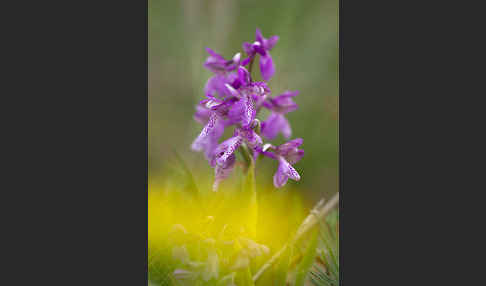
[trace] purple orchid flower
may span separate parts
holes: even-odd
[[[279,38],[278,36],[272,36],[268,39],[264,38],[260,30],[257,27],[255,37],[255,42],[251,43],[247,42],[243,43],[243,49],[249,57],[243,61],[243,65],[246,65],[247,62],[249,62],[255,57],[256,53],[260,54],[260,69],[263,79],[267,81],[272,77],[275,71],[273,60],[269,52],[277,42]]]
[[[240,93],[246,94],[251,96],[255,102],[255,105],[258,111],[261,106],[263,102],[266,98],[271,92],[266,82],[252,82],[250,74],[244,67],[239,67],[238,72],[238,78],[233,82],[232,86],[239,89]]]
[[[204,64],[204,67],[215,73],[223,73],[234,70],[240,65],[241,61],[241,54],[239,53],[235,54],[233,58],[230,60],[225,60],[224,57],[210,49],[211,48],[206,48],[206,50],[209,54],[209,56],[206,60]]]
[[[241,62],[241,56],[238,52],[231,60],[227,60],[209,48],[205,48],[210,55],[205,61],[204,66],[205,67],[216,74],[207,80],[204,90],[206,95],[211,96],[219,96],[220,98],[224,98],[229,95],[227,90],[224,84],[229,84],[233,83],[238,76],[237,76],[236,72],[232,72],[240,66]]]
[[[192,144],[191,148],[195,151],[204,151],[206,157],[209,161],[213,158],[213,153],[218,144],[219,139],[224,132],[225,127],[234,123],[229,119],[225,119],[237,99],[233,98],[223,100],[213,97],[211,97],[202,101],[197,105],[194,117],[197,121],[205,125],[205,126],[199,135]]]
[[[262,124],[262,133],[267,139],[272,140],[281,132],[286,139],[290,138],[291,134],[291,129],[290,125],[284,115],[289,112],[296,110],[298,106],[291,98],[298,95],[299,91],[287,91],[276,97],[268,99],[267,101],[263,102],[263,106],[271,110],[271,114],[268,117]]]
[[[228,162],[227,162],[234,153],[240,146],[244,142],[251,148],[258,150],[257,146],[258,147],[262,145],[262,139],[253,129],[236,128],[233,137],[230,138],[219,144],[215,150],[211,163],[213,167],[217,165],[225,167],[228,166]]]
[[[204,88],[204,93],[205,91],[206,96],[212,97],[217,96],[220,98],[226,98],[231,95],[226,88],[226,84],[232,84],[236,80],[238,76],[235,72],[224,74],[217,74],[208,79]]]
[[[211,164],[215,169],[215,180],[213,186],[213,190],[217,190],[219,184],[223,179],[227,178],[233,169],[235,162],[236,157],[235,152],[241,145],[244,142],[251,148],[255,150],[261,149],[262,140],[258,134],[257,134],[251,129],[236,128],[233,137],[226,140],[216,147],[213,153],[213,156],[211,160]]]
[[[213,190],[216,192],[221,181],[229,176],[234,167],[236,157],[234,153],[239,146],[240,146],[242,142],[242,138],[235,136],[226,140],[216,147],[214,151],[213,156],[210,162],[213,167],[215,167],[215,178],[213,186]]]
[[[277,170],[273,178],[274,185],[277,189],[285,185],[289,178],[296,181],[300,181],[300,176],[296,170],[294,169],[292,165],[298,162],[302,158],[304,154],[304,150],[298,148],[303,142],[303,138],[297,138],[276,147],[270,144],[265,144],[260,151],[261,153],[278,161],[279,165]],[[274,150],[274,152],[266,151],[270,149]]]

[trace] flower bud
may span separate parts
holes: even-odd
[[[252,124],[252,128],[259,136],[261,133],[261,122],[257,119],[255,118]]]

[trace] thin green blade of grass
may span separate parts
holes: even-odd
[[[274,284],[276,286],[284,286],[286,285],[287,277],[287,273],[288,273],[292,255],[292,248],[290,247],[286,247],[286,249],[277,263],[275,267]]]
[[[255,286],[253,281],[251,272],[250,267],[247,267],[237,272],[235,280],[236,284],[236,285],[247,286]]]
[[[336,281],[333,280],[329,278],[326,274],[321,271],[323,270],[318,270],[318,272],[311,272],[310,276],[312,281],[314,285],[321,286],[337,286]]]
[[[321,267],[317,266],[315,271],[311,271],[311,280],[315,285],[322,286],[339,286],[339,265],[338,256],[339,258],[338,248],[339,234],[336,230],[335,226],[338,224],[339,218],[337,212],[339,211],[335,211],[324,221],[319,221],[320,227],[320,238],[323,246],[323,250],[321,254],[321,257],[324,263],[325,272]]]
[[[303,286],[307,275],[315,260],[316,253],[316,249],[318,245],[319,229],[316,228],[309,233],[310,239],[309,244],[306,249],[303,256],[302,260],[299,264],[297,270],[295,285],[298,286]]]
[[[326,266],[334,277],[338,277],[338,266],[337,262],[336,257],[333,253],[333,250],[330,243],[325,234],[320,236],[325,248],[325,252],[324,250],[323,253],[324,259],[327,265]]]
[[[334,211],[328,217],[325,222],[319,220],[320,229],[320,233],[319,231],[321,241],[324,245],[325,250],[322,254],[323,258],[327,265],[326,266],[330,271],[333,276],[339,278],[339,268],[337,248],[336,243],[338,240],[337,234],[332,232],[330,224],[336,224],[338,218],[336,214],[338,211]]]
[[[179,171],[182,178],[181,179],[184,183],[183,190],[192,195],[195,199],[199,199],[199,190],[195,181],[194,177],[192,173],[185,162],[175,148],[173,150],[175,161],[177,165]]]

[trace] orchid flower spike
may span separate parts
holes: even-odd
[[[237,52],[231,59],[227,60],[221,55],[209,48],[205,49],[209,55],[203,65],[214,74],[207,82],[204,88],[205,99],[199,102],[194,115],[194,119],[204,126],[200,133],[191,145],[192,150],[203,152],[210,164],[214,168],[215,176],[213,190],[217,190],[222,180],[226,179],[231,173],[236,163],[235,151],[244,144],[246,152],[250,152],[254,159],[261,155],[277,160],[279,164],[273,179],[275,187],[279,188],[286,184],[289,178],[298,182],[301,177],[292,165],[302,158],[304,151],[297,148],[302,144],[302,139],[298,138],[276,147],[270,143],[264,143],[260,135],[268,140],[272,140],[281,132],[286,139],[290,138],[292,131],[290,124],[284,115],[299,108],[293,99],[298,95],[299,91],[286,91],[275,97],[270,97],[271,91],[267,83],[276,71],[270,53],[280,37],[274,36],[265,39],[260,30],[256,29],[255,41],[251,43],[243,42],[243,51],[249,56],[242,60],[241,53]],[[259,63],[263,81],[258,82],[253,80],[250,71],[244,67],[254,60],[258,53]],[[269,109],[270,115],[263,121],[257,118],[259,111],[263,108]],[[234,128],[233,135],[219,143],[226,128]],[[188,273],[180,272],[181,276]]]

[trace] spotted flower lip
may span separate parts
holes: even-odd
[[[211,160],[211,164],[213,167],[217,165],[224,167],[228,165],[229,160],[231,160],[230,158],[238,148],[241,144],[243,142],[243,138],[239,136],[234,136],[224,141],[215,148],[214,153],[214,154]]]
[[[243,128],[249,128],[253,122],[255,118],[256,114],[255,104],[253,98],[249,96],[244,96],[235,103],[233,105],[227,114],[232,122],[240,122]]]
[[[221,181],[225,179],[229,176],[233,169],[236,161],[236,156],[232,153],[226,160],[222,166],[215,164],[215,179],[213,185],[213,191],[217,190]]]
[[[291,164],[284,159],[283,157],[279,157],[278,162],[279,160],[279,165],[277,171],[274,175],[273,180],[275,187],[279,188],[285,185],[289,178],[293,180],[298,181],[300,180],[300,176],[297,171],[293,168]]]
[[[224,131],[224,127],[223,123],[216,113],[212,112],[209,118],[207,123],[197,138],[192,142],[191,148],[195,151],[204,151],[206,157],[209,161],[211,159],[214,151],[218,145],[218,141]]]

